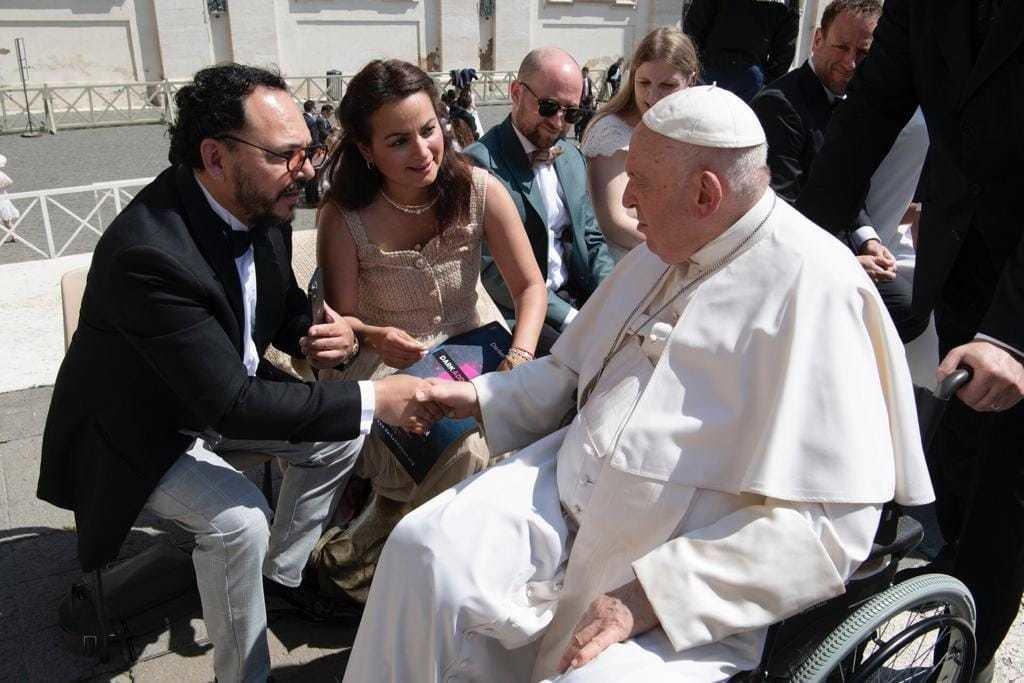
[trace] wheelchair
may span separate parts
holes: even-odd
[[[730,683],[751,683],[755,681],[790,681],[794,683],[873,682],[967,683],[972,680],[975,660],[975,605],[967,588],[955,578],[940,574],[924,574],[895,584],[899,562],[918,545],[925,535],[921,524],[892,504],[885,506],[871,553],[847,583],[845,593],[771,627],[760,664],[755,670],[735,675]],[[935,394],[939,400],[946,400],[970,379],[970,373],[961,369],[946,379]],[[924,440],[927,445],[941,413],[921,422]]]

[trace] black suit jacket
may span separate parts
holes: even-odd
[[[693,0],[689,5],[685,3],[681,23],[683,31],[692,38],[703,61],[717,63],[735,60],[761,66],[769,83],[787,72],[794,58],[799,27],[799,14],[790,2],[766,2],[762,0]]]
[[[566,254],[569,274],[568,289],[581,306],[614,267],[596,220],[587,188],[586,166],[582,155],[575,145],[563,140],[557,144],[564,150],[554,161],[555,170],[565,197],[572,224],[572,242]],[[509,192],[518,210],[542,274],[547,277],[548,255],[548,231],[545,218],[546,211],[540,188],[534,181],[533,168],[513,127],[510,116],[489,131],[477,142],[464,151],[476,164],[484,168],[501,181]],[[514,316],[513,302],[506,286],[489,252],[485,248],[481,276],[485,287],[508,319]],[[549,290],[546,322],[560,332],[571,306]]]
[[[182,430],[214,429],[225,437],[304,441],[353,439],[359,432],[360,396],[356,383],[300,383],[249,377],[242,362],[242,292],[224,223],[212,210],[189,167],[170,167],[139,193],[105,232],[95,249],[82,302],[79,325],[58,374],[44,433],[38,497],[75,512],[79,539],[79,559],[86,571],[113,559],[134,520],[159,481],[192,441]],[[299,356],[298,339],[310,326],[309,305],[291,270],[291,227],[285,223],[252,233],[258,292],[254,339],[261,356],[271,341],[282,350]]]
[[[1024,348],[1024,222],[1021,218],[1020,197],[1024,184],[1021,162],[1024,152],[1024,2],[1005,0],[975,60],[970,45],[972,0],[887,0],[869,53],[851,83],[847,100],[837,111],[797,207],[814,221],[832,230],[842,230],[855,216],[872,174],[917,106],[921,105],[931,141],[919,192],[923,204],[915,273],[914,306],[918,312],[928,311],[936,299],[949,300],[961,322],[1018,348]],[[966,283],[973,291],[967,298],[955,289]],[[957,287],[944,288],[946,282],[957,282]]]
[[[825,131],[832,116],[833,108],[824,87],[808,62],[766,86],[751,102],[751,106],[757,115],[765,131],[768,144],[768,162],[771,173],[771,186],[776,193],[790,203],[795,203],[806,181],[815,158],[824,141]]]

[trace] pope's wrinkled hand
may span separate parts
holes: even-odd
[[[982,340],[976,340],[951,349],[937,369],[936,375],[939,382],[962,365],[970,366],[973,373],[972,380],[957,392],[958,399],[977,412],[1000,412],[1015,406],[1024,395],[1024,366],[1018,358],[995,344]]]
[[[326,304],[324,304],[324,323],[310,326],[307,335],[299,339],[300,349],[312,365],[318,369],[332,368],[351,359],[358,350],[358,343],[350,326],[343,318]]]
[[[558,665],[558,671],[564,672],[571,668],[579,668],[591,661],[610,646],[651,630],[660,623],[639,581],[635,580],[607,594],[600,596],[593,601],[576,626],[569,644]]]
[[[454,382],[435,379],[426,379],[423,384],[417,396],[421,401],[435,403],[441,408],[446,416],[456,419],[472,417],[480,420],[481,416],[478,398],[475,386],[469,382]]]
[[[428,400],[420,400],[418,394],[425,380],[407,375],[394,375],[374,382],[375,398],[375,417],[388,424],[419,434],[426,433],[431,425],[445,415],[440,406]]]

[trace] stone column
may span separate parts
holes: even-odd
[[[531,28],[536,21],[536,0],[500,0],[496,3],[495,26],[495,70],[516,70],[524,57],[533,48]]]
[[[213,51],[207,14],[206,3],[193,0],[153,0],[163,77],[170,80],[191,78],[196,71],[213,63]]]
[[[440,0],[440,27],[441,71],[462,68],[479,68],[480,34],[480,20],[477,0]]]
[[[233,57],[236,62],[262,67],[281,67],[280,43],[276,15],[276,3],[265,0],[230,0],[228,14]]]

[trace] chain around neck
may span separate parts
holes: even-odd
[[[432,199],[422,204],[414,205],[407,205],[399,203],[393,199],[386,193],[382,187],[380,190],[381,195],[387,203],[400,212],[412,215],[422,215],[433,207],[438,200],[439,195],[435,195]]]

